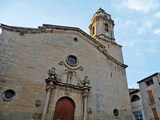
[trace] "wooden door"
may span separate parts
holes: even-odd
[[[58,101],[56,105],[56,107],[54,115],[54,119],[52,120],[74,120],[74,113],[75,107],[74,103],[70,98],[64,97],[59,100]]]

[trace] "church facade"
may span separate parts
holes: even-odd
[[[2,95],[0,98],[0,119],[3,120],[49,120],[132,120],[132,115],[130,101],[127,84],[125,68],[128,66],[124,64],[121,47],[123,46],[117,44],[114,37],[114,21],[112,20],[110,15],[100,8],[94,15],[91,21],[91,25],[89,27],[90,31],[90,35],[78,28],[45,24],[37,29],[9,26],[1,24],[2,33],[0,35],[0,40],[1,44],[0,48],[1,52],[0,57],[1,61],[0,80],[0,94]]]

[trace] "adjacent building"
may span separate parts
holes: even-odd
[[[159,120],[160,118],[160,73],[156,73],[150,76],[145,78],[138,82],[139,83],[141,98],[142,98],[142,102],[144,114],[146,120]]]
[[[142,103],[142,99],[140,93],[140,89],[129,89],[129,91],[131,102],[131,106],[134,117],[134,120],[145,120],[144,115]]]

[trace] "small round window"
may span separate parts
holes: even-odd
[[[119,116],[119,110],[118,109],[114,109],[113,112],[114,116],[117,117]]]
[[[69,55],[66,60],[67,64],[73,67],[77,66],[78,65],[78,61],[77,57],[73,55]]]
[[[15,92],[13,90],[9,89],[3,92],[3,99],[7,101],[12,100],[15,95]]]

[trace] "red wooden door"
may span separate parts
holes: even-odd
[[[60,120],[74,120],[74,113],[75,107],[74,102],[70,99],[66,97],[63,98],[60,99],[60,101],[59,99],[56,105],[56,107],[54,115],[54,119],[52,120],[57,120],[55,119]]]

